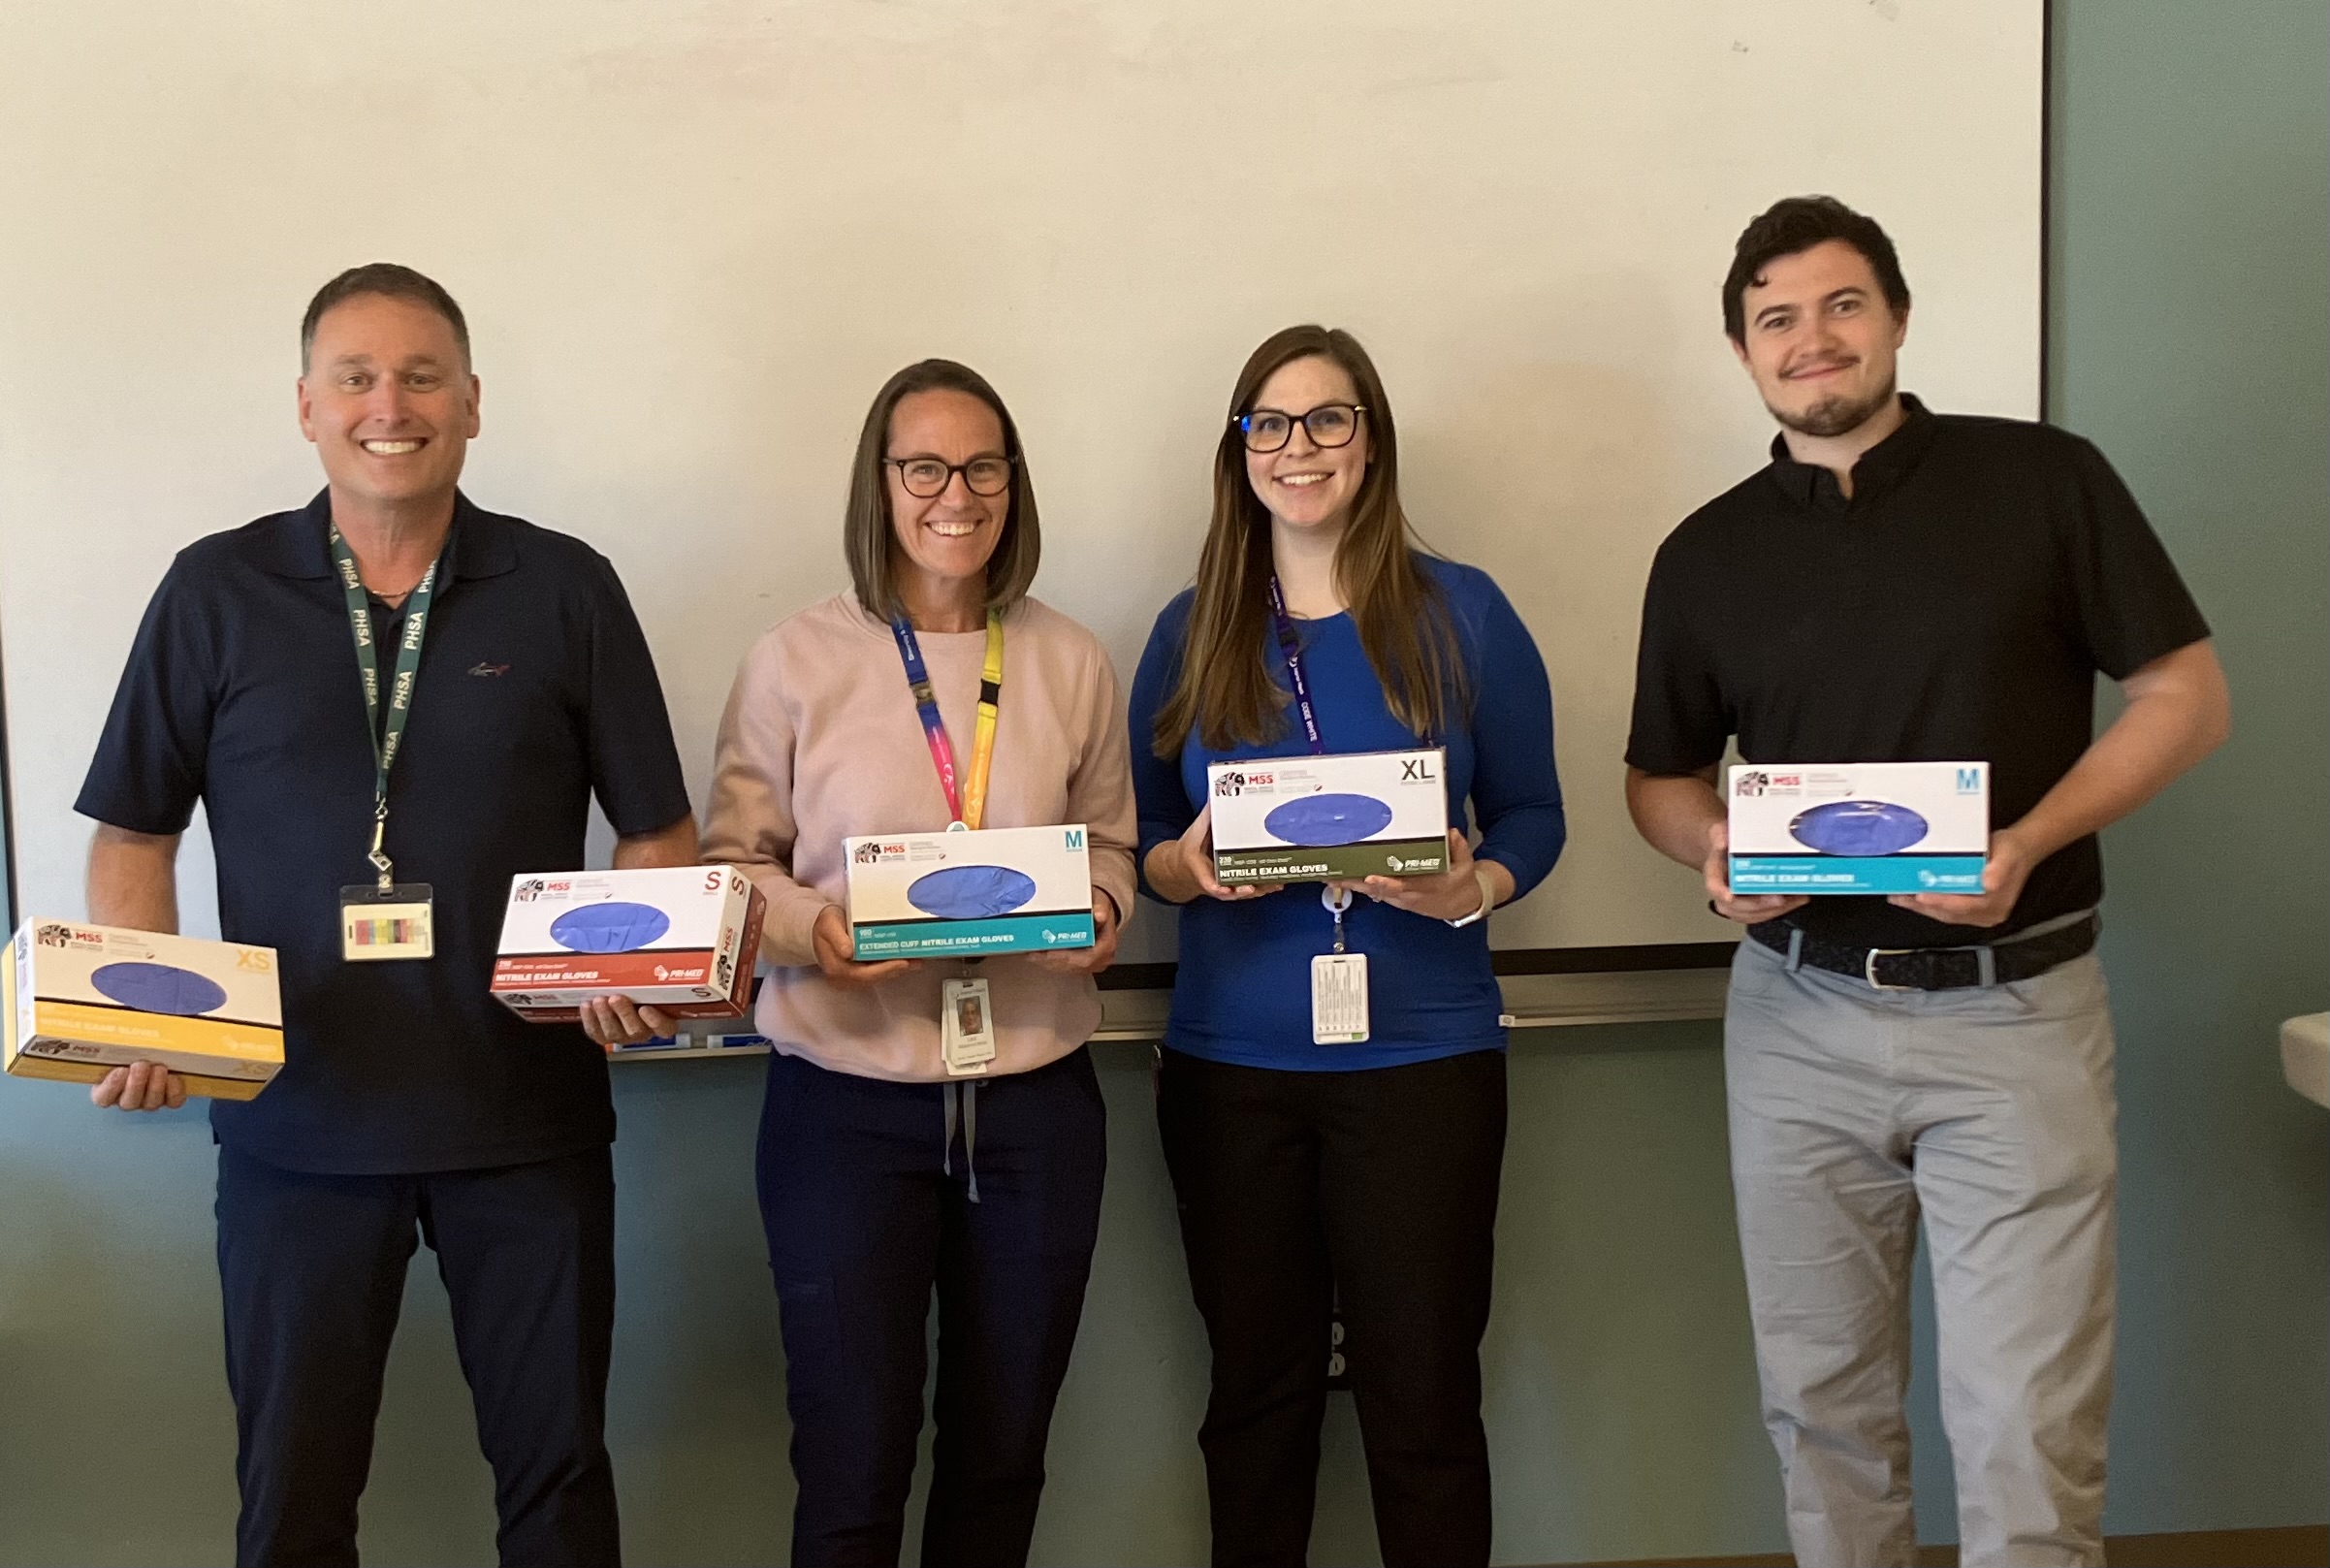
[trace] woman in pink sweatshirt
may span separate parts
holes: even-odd
[[[774,1042],[757,1155],[760,1200],[781,1306],[798,1493],[791,1554],[794,1564],[897,1563],[922,1418],[926,1315],[935,1284],[942,1315],[935,1464],[920,1551],[925,1564],[1024,1563],[1041,1488],[1047,1428],[1074,1338],[1098,1229],[1105,1152],[1103,1104],[1085,1042],[1101,1017],[1093,975],[1107,965],[1133,896],[1134,810],[1119,688],[1107,655],[1090,631],[1028,595],[1040,549],[1035,495],[1013,422],[988,382],[963,366],[934,359],[895,374],[876,399],[859,438],[844,532],[854,590],[799,612],[762,636],[743,660],[719,731],[705,858],[743,866],[769,901],[757,1025]],[[1088,949],[975,960],[855,962],[845,910],[845,837],[941,830],[955,821],[985,827],[1086,824],[1097,944]],[[981,978],[994,1056],[981,1064],[942,1043],[942,1010]],[[996,638],[1003,654],[989,749],[978,742],[984,666]]]

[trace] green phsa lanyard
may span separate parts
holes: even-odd
[[[368,597],[352,552],[335,524],[330,532],[330,545],[344,593],[367,714],[367,733],[372,740],[376,765],[374,827],[368,860],[375,870],[383,896],[394,887],[393,864],[384,850],[389,778],[409,716],[430,606],[443,558],[442,551],[409,596],[383,723],[378,661]]]

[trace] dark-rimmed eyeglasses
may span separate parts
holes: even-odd
[[[1335,449],[1349,444],[1356,436],[1365,406],[1346,403],[1325,403],[1298,416],[1275,409],[1260,408],[1232,417],[1230,422],[1239,432],[1247,450],[1258,453],[1275,452],[1287,446],[1295,425],[1300,423],[1314,446]]]
[[[984,498],[1002,495],[1011,486],[1012,459],[986,455],[956,465],[933,457],[884,460],[885,464],[898,468],[902,485],[910,495],[918,498],[936,498],[945,492],[955,474],[961,473],[970,492]]]

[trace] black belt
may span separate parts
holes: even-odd
[[[2010,937],[1994,944],[1907,949],[1874,948],[1830,941],[1804,934],[1780,919],[1747,926],[1748,937],[1774,952],[1787,955],[1796,937],[1803,939],[1797,956],[1801,964],[1860,979],[1877,989],[1941,990],[1984,985],[1982,956],[1987,950],[1992,962],[1991,984],[2028,978],[2091,951],[2097,939],[2100,918],[2091,912],[2071,924],[2028,938]]]

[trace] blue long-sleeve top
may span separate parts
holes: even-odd
[[[1218,1062],[1298,1071],[1342,1071],[1392,1066],[1505,1046],[1500,996],[1491,966],[1485,920],[1462,928],[1357,897],[1345,916],[1347,947],[1369,956],[1370,1040],[1360,1044],[1314,1044],[1310,1013],[1310,960],[1331,950],[1332,921],[1317,883],[1300,883],[1263,898],[1229,903],[1201,897],[1180,907],[1178,970],[1165,1043],[1175,1050]],[[1479,569],[1418,554],[1417,563],[1438,585],[1452,618],[1472,705],[1452,714],[1447,736],[1422,739],[1392,715],[1348,613],[1297,624],[1314,706],[1328,752],[1353,752],[1446,747],[1450,824],[1465,829],[1468,799],[1482,833],[1474,854],[1506,866],[1519,897],[1549,874],[1566,841],[1565,818],[1555,768],[1550,686],[1534,640],[1495,583]],[[1308,754],[1290,694],[1281,734],[1270,743],[1216,752],[1191,733],[1176,757],[1159,758],[1153,750],[1153,720],[1177,682],[1194,591],[1184,591],[1158,617],[1132,688],[1129,714],[1142,868],[1154,848],[1188,831],[1205,799],[1208,763]],[[1272,640],[1268,656],[1288,685]]]

